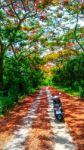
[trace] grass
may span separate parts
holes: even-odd
[[[75,90],[75,88],[73,89],[72,87],[68,87],[67,85],[67,87],[62,85],[54,85],[52,81],[52,77],[51,76],[47,76],[44,80],[43,85],[50,86],[52,86],[59,90],[60,90],[67,93],[72,96],[76,96],[80,97],[80,92],[81,91],[77,90],[77,86]],[[79,89],[79,88],[78,87],[78,89]]]
[[[0,115],[4,114],[5,113],[11,108],[15,105],[15,104],[14,100],[13,102],[11,98],[3,96],[0,96]]]
[[[54,85],[55,88],[62,91],[67,93],[72,96],[80,96],[80,92],[74,89],[71,88],[73,87],[67,87],[59,85]]]

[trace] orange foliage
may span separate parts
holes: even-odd
[[[44,73],[45,74],[48,76],[51,76],[52,75],[52,71],[51,70],[53,67],[53,65],[49,63],[46,64],[41,66],[40,67]]]
[[[20,30],[28,31],[29,29],[29,27],[25,26],[24,26],[20,28],[22,29]]]
[[[84,8],[84,3],[81,3],[80,6],[83,10]]]
[[[69,0],[64,0],[64,5],[67,5],[69,2]]]

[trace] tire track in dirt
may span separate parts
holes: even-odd
[[[34,120],[34,121],[32,125],[32,130],[29,138],[27,138],[25,144],[24,143],[25,147],[25,150],[53,150],[53,135],[51,127],[50,120],[48,113],[48,104],[47,95],[45,90],[45,86],[43,89],[42,87],[42,96],[40,97],[41,101],[40,99],[40,104],[39,106],[36,114],[37,116]]]

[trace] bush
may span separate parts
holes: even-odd
[[[28,95],[32,93],[34,93],[35,89],[39,87],[37,86],[40,86],[43,78],[43,72],[40,70],[39,65],[39,64],[43,63],[42,59],[38,56],[40,55],[32,54],[30,58],[22,58],[19,62],[19,57],[17,54],[17,59],[13,57],[5,57],[4,64],[4,87],[3,91],[0,91],[0,114],[2,114],[6,112],[13,106],[17,103],[20,98],[26,95]]]
[[[7,97],[1,97],[0,95],[0,115],[6,113],[9,109],[15,105],[15,103],[11,98]]]
[[[5,58],[4,67],[4,90],[8,92],[7,93],[8,97],[11,97],[11,99],[16,101],[17,102],[20,96],[21,97],[22,95],[26,95],[32,93],[33,90],[34,92],[34,89],[38,87],[41,82],[43,74],[41,70],[36,66],[40,63],[40,59],[38,56],[38,59],[35,59],[36,56],[32,56],[30,59],[26,58],[24,60],[24,57],[21,61],[17,61],[19,60],[12,57],[10,58]]]
[[[53,79],[53,83],[55,84],[68,86],[73,88],[73,89],[78,91],[79,89],[80,95],[83,96],[84,82],[84,53],[81,54],[72,58],[65,63],[64,63],[62,68],[61,69],[59,68],[60,69],[55,69],[53,73],[54,73]],[[79,88],[80,87],[82,88],[80,91]]]
[[[82,88],[83,87],[79,87],[80,97],[83,98],[84,98],[84,87]]]

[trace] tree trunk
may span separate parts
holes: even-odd
[[[3,50],[3,46],[0,46],[0,90],[4,89],[3,88],[3,54],[4,56]]]

